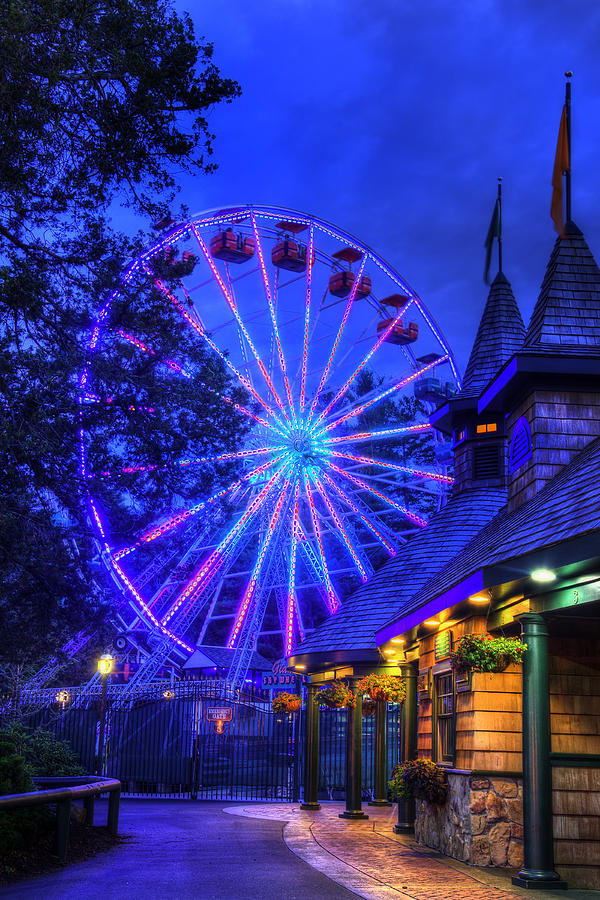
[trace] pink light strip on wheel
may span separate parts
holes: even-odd
[[[188,599],[201,587],[202,583],[209,573],[221,564],[223,560],[223,553],[227,548],[263,505],[267,496],[271,491],[287,466],[285,463],[271,478],[267,484],[251,503],[246,511],[235,524],[211,555],[203,564],[174,602],[171,607],[163,617],[162,622],[166,623],[182,605]]]
[[[278,498],[266,535],[256,561],[253,571],[235,620],[227,645],[229,649],[234,648],[238,639],[252,601],[256,592],[258,580],[282,510],[290,485],[289,479],[287,479]]]
[[[123,570],[113,558],[111,558],[111,565],[119,579],[134,599],[139,608],[148,618],[164,635],[169,637],[187,652],[193,652],[193,648],[188,645],[169,630],[165,628],[153,613],[148,605],[144,600]],[[96,524],[105,544],[105,548],[108,554],[110,553],[106,540],[103,525],[93,500],[89,498],[90,505]]]
[[[171,293],[160,279],[155,278],[150,268],[146,266],[146,271],[149,276],[153,278],[154,283],[165,296],[172,302],[175,307],[192,328],[196,331],[222,360],[225,364],[236,376],[243,386],[263,407],[272,417],[282,430],[285,426],[278,418],[273,410],[256,391],[250,383],[238,370],[231,362],[226,354],[222,352],[195,318],[186,310],[175,296]],[[280,430],[269,426],[276,431]]]
[[[432,429],[431,423],[422,423],[418,425],[386,429],[370,432],[362,432],[354,434],[322,439],[323,443],[329,445],[352,441],[355,442],[366,440],[375,439],[382,437],[416,433]]]
[[[153,356],[157,356],[155,350],[145,344],[138,338],[133,335],[129,334],[122,329],[118,329],[118,334],[127,341],[135,346],[143,352],[146,352]],[[169,359],[164,358],[159,360],[176,372],[181,373],[184,377],[189,378],[191,377],[190,373],[183,369],[180,365]]]
[[[333,519],[338,530],[342,537],[347,549],[360,573],[363,583],[367,580],[367,573],[351,543],[348,535],[330,499],[326,493],[321,483],[316,475],[313,475],[313,480],[325,505]]]
[[[381,334],[372,348],[342,387],[338,391],[332,400],[324,410],[320,414],[313,427],[317,427],[322,422],[333,407],[346,393],[352,382],[381,346],[396,325],[400,322],[402,317],[413,301],[412,297],[391,321],[388,327]]]
[[[315,395],[310,410],[310,417],[312,417],[322,390],[329,375],[330,370],[347,322],[350,312],[355,301],[359,285],[363,274],[367,259],[367,255],[365,253],[353,284],[339,328],[327,363],[323,372]]]
[[[399,511],[407,518],[422,527],[426,527],[427,523],[423,518],[412,512],[407,508],[397,503],[386,495],[379,491],[371,487],[365,482],[329,461],[328,466],[359,487],[378,497],[391,506]]]
[[[324,549],[320,527],[318,521],[318,516],[306,471],[304,469],[303,476],[306,496],[308,500],[313,528],[319,551],[327,595],[327,605],[330,613],[335,613],[339,606],[339,602],[334,590],[330,577],[326,561]]]
[[[115,472],[107,471],[100,472],[100,476],[107,477],[115,477],[122,474],[133,474],[143,472],[149,472],[159,470],[165,470],[177,466],[184,468],[191,467],[198,465],[213,464],[221,462],[254,457],[268,453],[274,453],[279,452],[285,448],[282,446],[274,446],[221,454],[214,457],[197,457],[180,459],[169,465],[158,466],[157,464],[139,465],[130,465],[121,468]],[[99,476],[89,474],[87,477],[91,479]]]
[[[454,480],[452,477],[429,471],[416,469],[411,467],[394,464],[376,460],[370,457],[361,456],[357,456],[340,452],[331,451],[331,455],[337,458],[347,459],[365,465],[372,465],[377,467],[389,469],[429,479],[448,484],[453,484]]]
[[[288,593],[286,613],[285,644],[285,655],[291,653],[293,645],[293,630],[295,606],[296,602],[295,587],[295,577],[298,536],[299,502],[299,485],[297,482],[295,490],[294,505],[292,528],[290,558],[290,567],[288,585]]]
[[[325,427],[324,431],[329,431],[337,427],[343,422],[352,417],[360,415],[366,409],[409,384],[437,365],[443,364],[449,357],[446,355],[435,360],[399,382],[369,401],[354,408],[340,418],[329,424]]]
[[[360,519],[363,523],[374,535],[380,542],[391,556],[396,556],[398,551],[394,548],[365,515],[361,513],[357,506],[325,471],[322,478],[328,483],[330,487],[336,491],[341,498]]]
[[[284,455],[272,459],[247,473],[244,478],[234,481],[227,487],[222,489],[203,501],[190,508],[186,509],[147,532],[133,545],[122,549],[113,554],[113,559],[118,560],[137,549],[144,543],[149,543],[161,537],[204,509],[213,502],[231,492],[235,492],[243,483],[247,482],[252,478],[261,474],[284,459]]]
[[[302,364],[300,398],[300,412],[304,411],[306,392],[307,367],[309,344],[309,333],[312,279],[314,240],[314,225],[310,224],[309,239],[307,254],[307,266],[306,289],[305,296],[306,300],[305,311],[304,334]]]
[[[201,249],[222,292],[224,297],[232,312],[255,358],[261,372],[273,396],[277,405],[285,417],[289,422],[287,412],[265,367],[244,323],[240,316],[233,298],[229,293],[225,284],[211,256],[208,248],[196,229],[195,225],[192,225],[192,230]]]
[[[296,425],[296,419],[294,411],[294,405],[287,373],[285,357],[283,352],[273,299],[265,263],[262,245],[258,228],[255,214],[251,213],[251,219],[255,242],[259,260],[264,286],[265,294],[268,304],[274,334],[276,341],[278,352],[280,368],[282,373],[287,398],[294,422]]]

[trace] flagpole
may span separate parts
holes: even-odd
[[[568,156],[569,164],[566,173],[565,193],[566,195],[566,222],[571,222],[571,162],[572,158],[571,147],[571,82],[567,79],[565,97],[566,120],[567,132]],[[566,71],[565,78],[570,79],[573,73],[570,71]]]
[[[502,178],[498,177],[498,213],[499,217],[498,228],[498,257],[499,273],[502,273],[503,269],[502,258]]]

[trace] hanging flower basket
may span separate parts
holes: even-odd
[[[320,705],[324,705],[330,708],[354,708],[356,703],[356,698],[354,694],[342,680],[334,680],[326,687],[321,690],[318,695],[318,701]]]
[[[368,717],[374,715],[376,711],[376,702],[371,699],[364,699],[362,703],[362,712],[363,716]]]
[[[414,798],[438,805],[445,804],[447,796],[447,782],[445,770],[428,759],[416,759],[394,767],[391,779],[388,783],[390,794],[396,799],[408,800]]]
[[[371,700],[375,701],[380,700],[391,702],[400,703],[404,701],[406,694],[406,689],[405,682],[401,677],[385,674],[380,674],[372,673],[359,680],[357,687],[358,691],[368,694]]]
[[[272,709],[274,713],[279,714],[293,713],[298,711],[301,708],[302,700],[301,696],[282,691],[274,696],[272,702]]]
[[[498,673],[504,671],[511,663],[522,663],[523,657],[527,647],[519,638],[494,637],[487,635],[466,635],[460,639],[450,657],[452,668],[456,671],[462,673],[474,672],[483,673]]]

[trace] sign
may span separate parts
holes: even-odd
[[[448,658],[452,650],[452,633],[449,629],[435,636],[435,657],[436,661]]]
[[[300,676],[300,673],[296,673],[288,669],[286,660],[282,659],[274,662],[272,668],[272,675],[263,674],[262,679],[262,687],[267,688],[288,686],[292,686],[296,685],[299,676],[304,683],[306,676]]]
[[[228,707],[207,707],[206,714],[207,720],[211,722],[225,721],[229,722],[232,721],[232,707],[226,706]]]

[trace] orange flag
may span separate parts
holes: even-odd
[[[550,214],[557,232],[562,238],[566,237],[563,207],[563,175],[569,171],[570,166],[568,140],[566,112],[567,107],[563,106],[559,129],[555,159],[552,180],[553,190]]]

